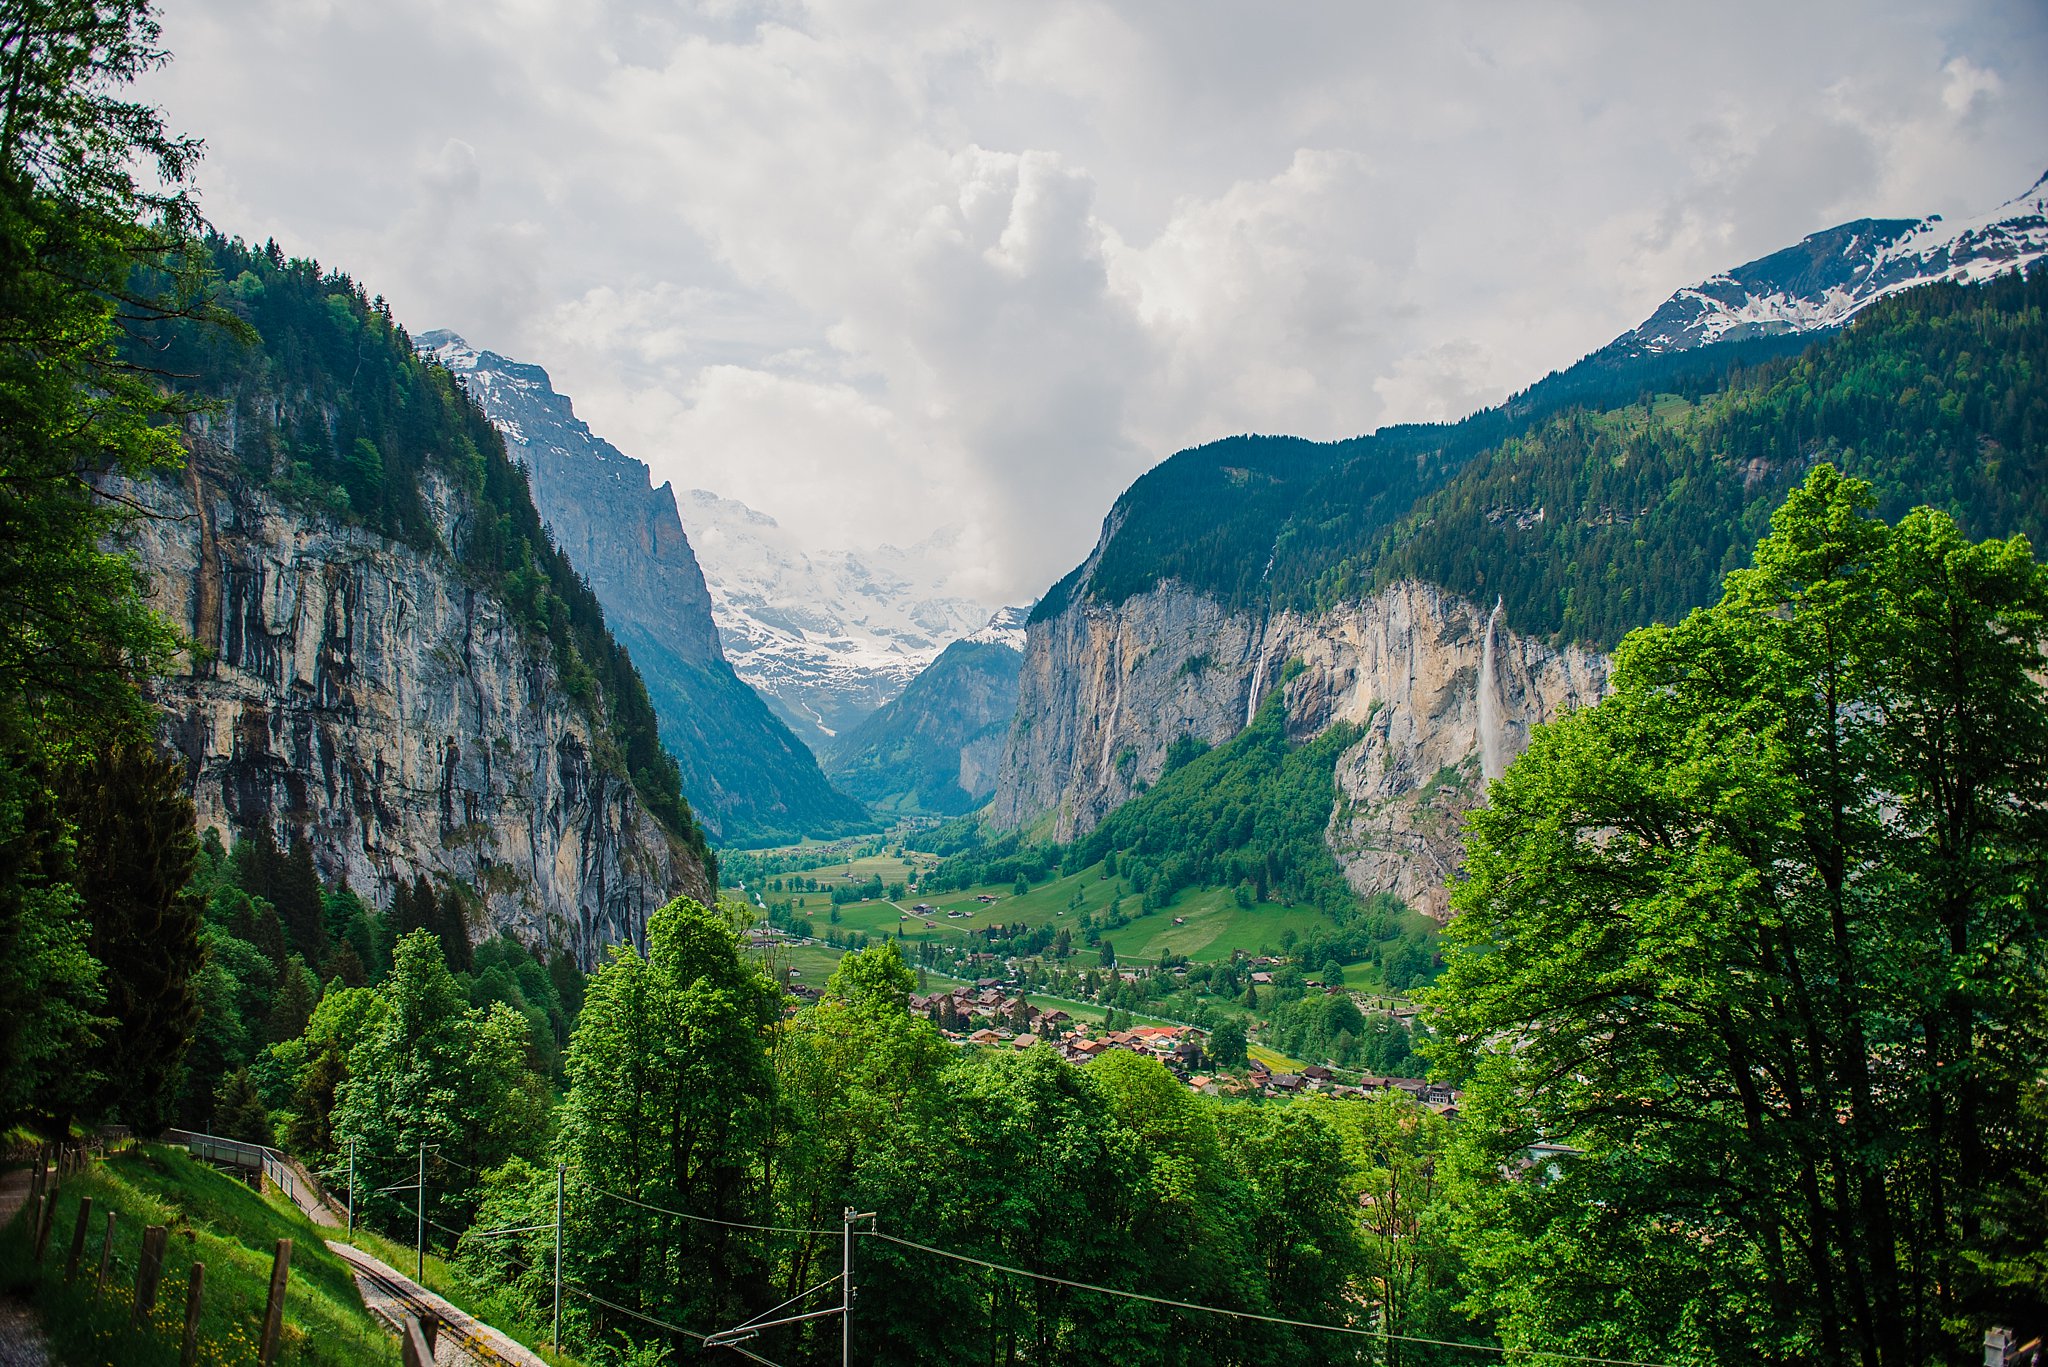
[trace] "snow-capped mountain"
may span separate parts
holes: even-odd
[[[964,639],[977,644],[999,644],[1021,652],[1025,646],[1027,622],[1036,602],[1035,598],[1031,603],[999,609],[984,626]]]
[[[683,519],[700,556],[726,656],[739,675],[760,692],[801,737],[817,747],[893,699],[951,643],[989,626],[992,606],[952,587],[948,566],[957,563],[958,534],[944,529],[906,550],[885,544],[867,551],[812,549],[766,514],[701,489],[681,495]]]
[[[1950,224],[1937,215],[1918,220],[1859,219],[1809,236],[1800,243],[1675,292],[1644,324],[1617,339],[1607,350],[1627,356],[1661,354],[1727,341],[1839,327],[1875,300],[1935,280],[1976,281],[2024,267],[2048,254],[2048,173],[2023,193],[1987,214]]]

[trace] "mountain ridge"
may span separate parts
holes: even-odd
[[[653,484],[650,468],[594,434],[574,412],[572,399],[556,391],[544,368],[472,346],[450,330],[434,330],[416,338],[417,347],[456,376],[503,435],[509,454],[527,471],[536,503],[552,535],[597,595],[615,632],[639,664],[660,722],[663,741],[678,762],[685,791],[723,842],[737,844],[843,834],[870,824],[860,803],[831,787],[811,753],[733,669],[725,656],[705,575],[684,526],[671,483]]]

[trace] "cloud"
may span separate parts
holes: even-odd
[[[676,482],[746,499],[820,546],[911,543],[932,525],[960,525],[959,568],[998,600],[1031,597],[1082,557],[1111,498],[1145,467],[1180,446],[1245,430],[1339,437],[1394,420],[1452,416],[1518,388],[1633,325],[1673,288],[1852,216],[1975,213],[2025,186],[2048,158],[2048,21],[2030,0],[1829,0],[1789,10],[1757,1],[1703,9],[1299,6],[1284,21],[1220,0],[1161,6],[1057,0],[1027,6],[928,0],[513,0],[485,7],[458,0],[214,0],[165,15],[175,61],[148,93],[212,148],[202,181],[216,222],[353,271],[416,329],[450,325],[479,343],[546,366],[595,429]]]

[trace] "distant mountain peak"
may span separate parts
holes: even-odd
[[[1950,223],[1938,214],[1919,219],[1859,219],[1810,235],[1797,244],[1678,290],[1641,325],[1620,337],[1604,353],[1632,356],[1663,354],[1726,341],[1823,330],[1844,325],[1870,304],[1900,291],[1939,280],[1971,282],[2022,269],[2048,255],[2048,171],[2026,190],[1988,213]]]
[[[1026,624],[1036,603],[1036,599],[1023,605],[1007,606],[997,611],[984,626],[963,639],[974,643],[1003,645],[1019,651],[1024,649],[1026,637]]]
[[[817,548],[770,516],[736,500],[696,488],[681,495],[682,518],[701,559],[726,659],[807,743],[822,747],[901,693],[950,643],[989,627],[990,606],[952,583],[958,533],[941,527],[907,549],[885,545],[859,550]]]

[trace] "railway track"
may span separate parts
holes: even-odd
[[[365,1295],[366,1306],[402,1333],[401,1317],[409,1315],[435,1327],[436,1363],[444,1367],[528,1367],[539,1360],[527,1354],[509,1355],[491,1341],[478,1321],[425,1294],[408,1280],[396,1277],[381,1264],[345,1244],[330,1242],[328,1246],[347,1262],[359,1280],[375,1288],[375,1296]]]

